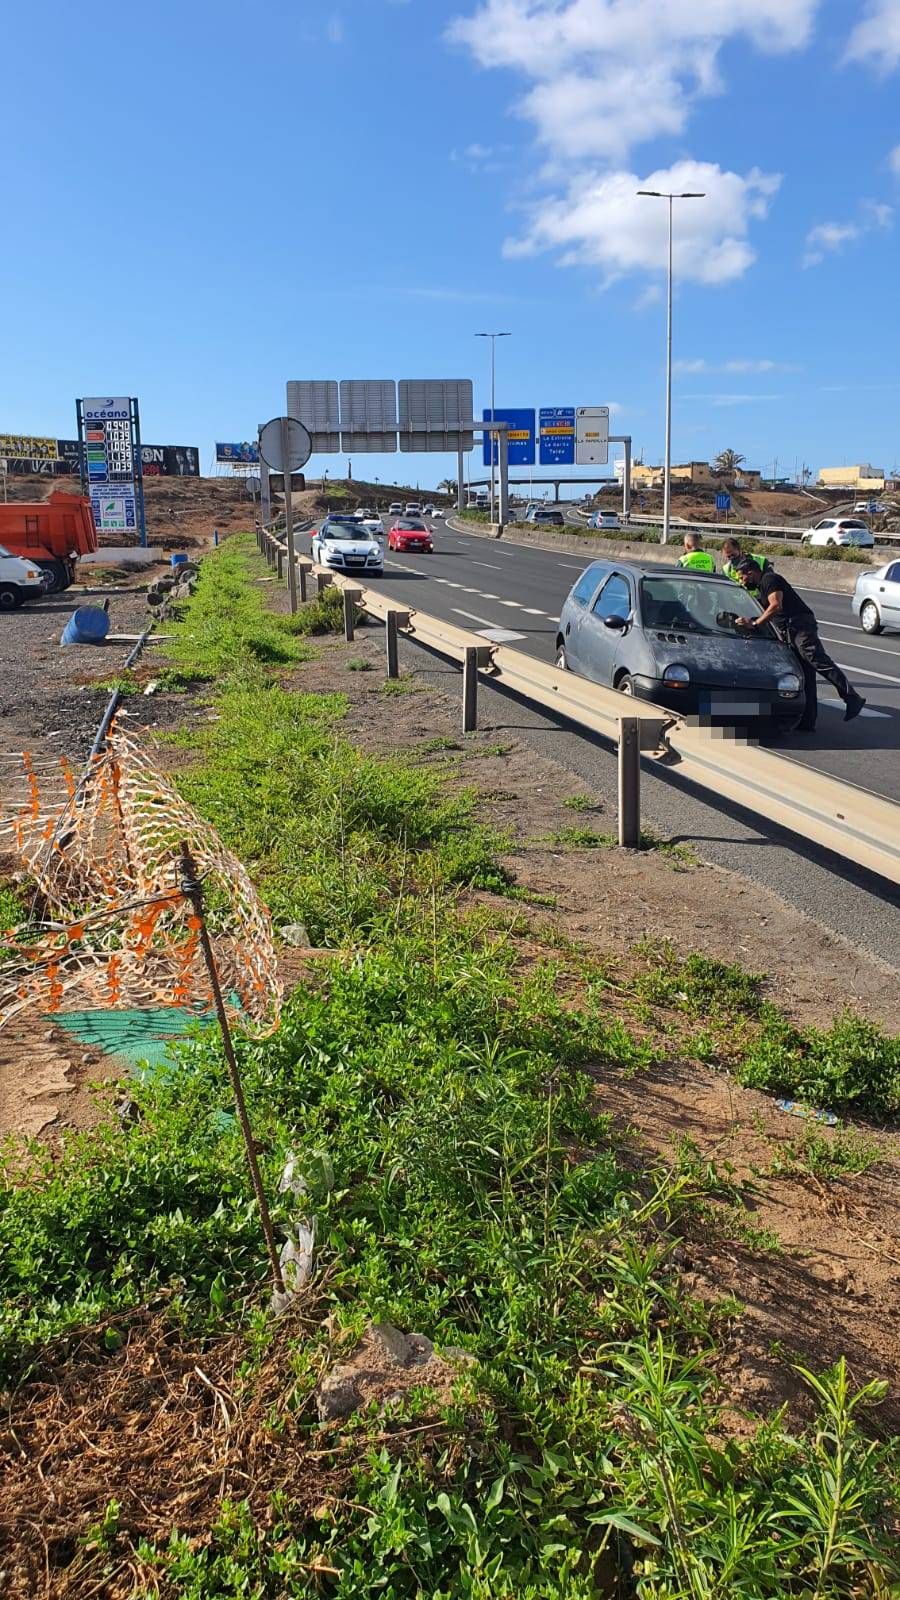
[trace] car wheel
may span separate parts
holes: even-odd
[[[68,588],[71,581],[66,566],[60,561],[40,562],[41,569],[46,574],[45,585],[45,592],[49,594],[59,593]]]
[[[877,634],[882,632],[883,627],[876,604],[871,600],[864,603],[860,612],[860,621],[863,631],[869,634]]]
[[[619,680],[615,686],[620,693],[633,697],[635,696],[635,690],[633,680],[629,674],[624,674]]]
[[[564,644],[560,642],[557,647],[556,661],[555,664],[559,671],[569,671],[569,664]]]
[[[3,584],[0,587],[0,611],[10,611],[23,605],[24,597],[17,585]]]
[[[833,537],[829,537],[826,541],[826,546],[833,547],[837,545],[837,540]]]

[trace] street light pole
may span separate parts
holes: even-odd
[[[495,343],[497,338],[511,336],[511,332],[494,332],[490,333],[479,333],[475,336],[491,340],[491,412],[490,419],[493,424],[495,420]],[[493,434],[490,434],[490,519],[492,526],[494,522],[495,486],[494,459],[495,440]]]
[[[672,402],[672,332],[673,310],[673,203],[674,199],[704,198],[706,194],[699,192],[684,192],[680,193],[637,190],[638,195],[666,199],[668,203],[668,274],[667,297],[665,439],[663,524],[661,543],[669,543],[671,499],[671,424]]]

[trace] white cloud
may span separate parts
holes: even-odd
[[[539,179],[557,190],[529,208],[524,236],[505,242],[507,256],[558,249],[562,264],[584,263],[601,267],[605,283],[628,271],[656,272],[665,258],[663,207],[633,197],[636,187],[662,187],[689,172],[695,180],[687,186],[709,190],[709,200],[679,206],[677,254],[680,276],[717,284],[741,276],[756,257],[748,238],[751,221],[763,219],[781,178],[754,170],[742,175],[702,161],[680,160],[669,170],[641,180],[629,167],[632,150],[649,141],[682,136],[696,100],[723,92],[720,55],[729,42],[772,54],[799,49],[807,42],[819,0],[477,0],[474,11],[451,22],[445,37],[468,51],[479,66],[514,73],[522,86],[512,106],[513,113],[530,124],[545,158]]]
[[[773,402],[783,399],[780,394],[734,393],[719,393],[687,394],[679,395],[679,400],[690,401],[700,401],[715,407],[726,407],[761,402]]]
[[[704,191],[705,199],[686,201],[677,207],[674,254],[677,277],[714,285],[741,276],[756,257],[747,237],[751,220],[764,218],[781,178],[753,171],[745,177],[712,164],[685,160],[644,177],[626,170],[574,179],[565,195],[539,201],[530,208],[525,236],[505,241],[504,254],[511,257],[531,255],[550,248],[561,252],[560,263],[599,266],[606,284],[629,272],[658,270],[666,255],[667,207],[662,201],[637,196],[638,188]]]
[[[343,43],[345,35],[344,24],[340,14],[334,13],[328,19],[326,26],[326,35],[328,42],[334,45],[339,45]]]
[[[892,172],[900,178],[900,143],[890,151],[888,159],[888,164]]]
[[[900,0],[871,0],[865,16],[857,23],[850,34],[845,53],[845,62],[862,62],[872,66],[880,75],[886,75],[900,64]]]
[[[516,107],[518,114],[534,122],[538,138],[556,158],[597,156],[620,160],[637,143],[683,131],[693,100],[722,90],[717,58],[724,43],[743,38],[767,54],[799,49],[807,39],[819,0],[634,0],[482,0],[473,14],[453,20],[447,38],[466,47],[483,68],[508,68],[533,83]]]
[[[807,234],[805,242],[806,248],[802,260],[802,267],[807,268],[821,264],[829,254],[839,253],[847,244],[856,242],[867,233],[884,230],[891,226],[895,209],[888,204],[865,200],[860,203],[860,221],[831,222],[815,225]]]
[[[689,374],[721,372],[744,375],[795,372],[799,370],[795,365],[765,358],[759,359],[736,358],[719,363],[710,363],[704,358],[675,361],[673,370],[678,373]]]
[[[462,149],[454,148],[450,153],[451,161],[465,165],[471,173],[499,173],[503,168],[511,148],[508,144],[486,145],[478,141],[473,141]]]

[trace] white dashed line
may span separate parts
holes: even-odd
[[[900,659],[897,652],[874,646],[847,641],[840,638],[832,637],[820,631],[820,637],[844,647],[884,654],[893,658],[896,663]],[[835,624],[827,624],[832,627]]]
[[[473,562],[470,564],[492,570],[503,570],[499,565],[477,561],[471,561]]]
[[[475,621],[480,623],[487,627],[493,627],[494,625],[490,620],[476,614],[473,614],[459,608],[452,608],[455,614],[462,616],[469,620]]]
[[[518,601],[508,600],[501,599],[499,603],[506,607],[518,609],[524,609]]]

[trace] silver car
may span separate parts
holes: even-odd
[[[662,566],[600,561],[592,564],[575,584],[562,609],[556,641],[558,668],[577,672],[599,684],[653,702],[685,716],[719,724],[765,724],[785,733],[800,721],[805,705],[802,670],[792,653],[768,626],[751,630],[737,626],[736,617],[759,617],[762,607],[744,588],[723,576]]]
[[[857,580],[851,606],[866,634],[879,634],[885,627],[900,628],[900,561],[895,560],[880,568],[862,573]]]

